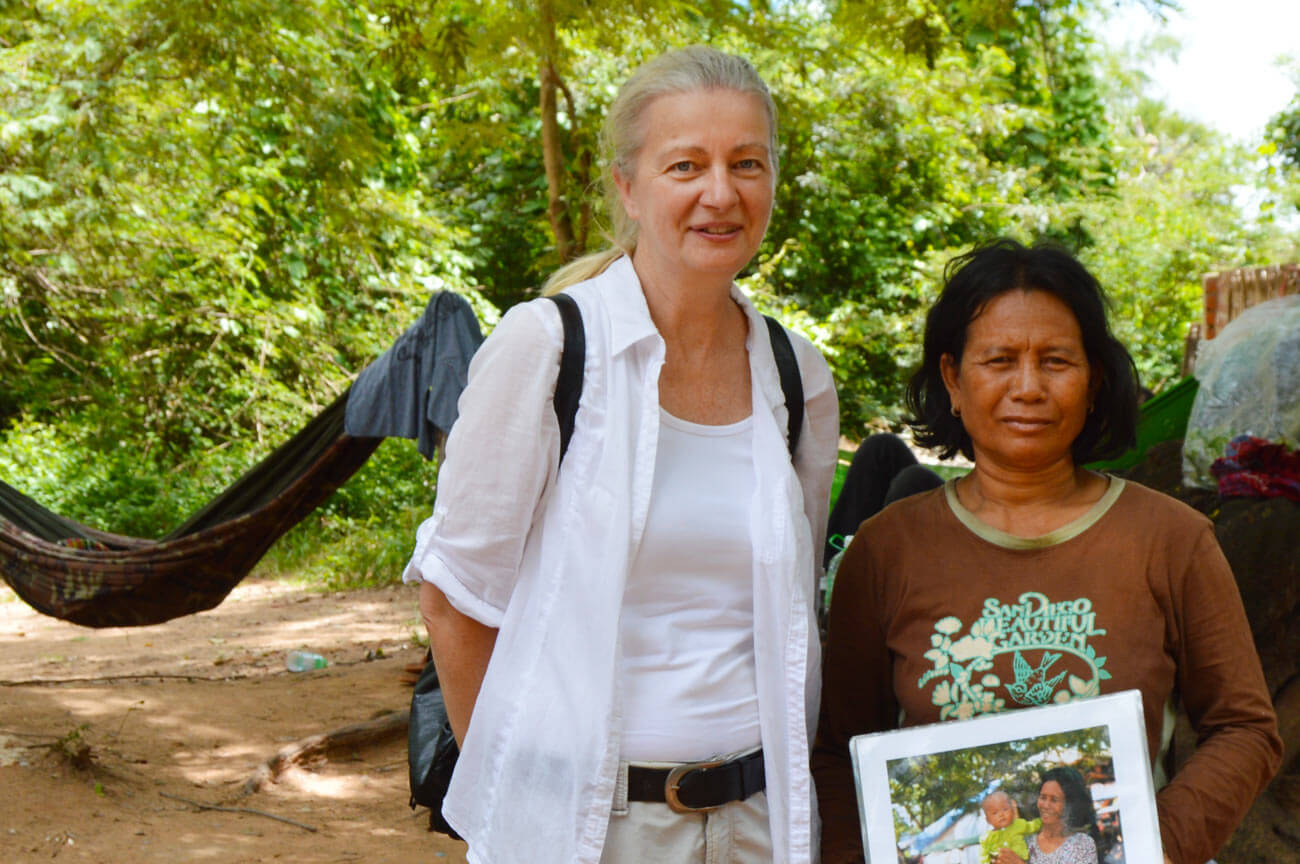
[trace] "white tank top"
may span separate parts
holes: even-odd
[[[623,723],[621,759],[640,762],[695,761],[751,748],[760,743],[753,633],[751,510],[753,506],[752,418],[722,426],[701,425],[678,419],[662,411],[654,480],[644,536],[628,577],[620,620]]]

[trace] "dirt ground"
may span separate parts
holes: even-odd
[[[0,862],[60,861],[147,864],[154,862],[358,862],[465,861],[463,844],[427,832],[425,812],[408,809],[405,735],[290,769],[252,795],[237,798],[240,788],[270,756],[302,739],[406,708],[412,691],[400,680],[405,664],[421,660],[414,592],[400,587],[322,595],[280,582],[245,580],[219,608],[157,626],[95,630],[41,616],[0,585]],[[323,654],[331,664],[323,670],[292,674],[283,665],[287,650],[304,646]],[[247,812],[200,809],[199,805],[242,808]]]

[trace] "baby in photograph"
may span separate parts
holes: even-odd
[[[981,864],[989,864],[1003,847],[1008,848],[1024,859],[1028,859],[1029,855],[1026,836],[1040,831],[1042,824],[1041,818],[1028,821],[1019,817],[1016,804],[1006,792],[995,790],[984,798],[981,805],[986,821],[993,827],[981,837]]]

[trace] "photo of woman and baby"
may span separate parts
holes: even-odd
[[[1119,808],[1114,789],[1113,763],[1104,726],[1040,738],[894,760],[888,766],[899,864],[1118,864],[1125,861]]]

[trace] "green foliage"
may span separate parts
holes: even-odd
[[[1270,182],[1272,196],[1263,205],[1266,220],[1273,217],[1273,207],[1278,203],[1282,204],[1282,218],[1294,226],[1295,213],[1300,212],[1300,59],[1295,59],[1292,66],[1292,77],[1298,91],[1286,108],[1271,119],[1266,134],[1266,140],[1257,153],[1265,162],[1264,171]],[[1300,241],[1293,238],[1288,248],[1277,252],[1293,262],[1300,254]]]
[[[79,771],[87,771],[94,767],[95,755],[86,734],[90,729],[89,725],[83,723],[73,728],[47,746],[58,762]],[[101,785],[96,783],[97,788]]]
[[[196,2],[40,5],[9,25],[21,34],[0,57],[0,152],[6,181],[0,186],[0,270],[4,280],[0,375],[15,382],[0,405],[0,419],[21,409],[40,419],[89,411],[104,445],[124,432],[175,459],[233,438],[283,431],[340,390],[346,376],[375,355],[424,303],[431,286],[464,287],[468,259],[457,250],[457,233],[445,227],[419,189],[419,141],[392,88],[367,68],[373,21],[355,6],[249,0],[215,5]]]
[[[290,576],[331,588],[348,588],[372,586],[396,580],[409,557],[416,528],[431,510],[437,469],[420,457],[413,442],[395,439],[385,441],[354,478],[326,503],[282,538],[258,566],[258,573]]]
[[[91,436],[77,418],[60,425],[44,425],[25,418],[9,429],[0,452],[0,477],[21,478],[22,490],[56,513],[102,530],[142,537],[160,537],[208,502],[215,493],[235,481],[263,455],[253,440],[236,439],[224,446],[195,452],[188,460],[168,466],[142,453],[132,440],[122,440],[110,448],[92,451]],[[280,543],[304,561],[320,553],[320,545],[363,529],[408,551],[414,527],[411,514],[427,514],[431,507],[436,469],[421,457],[412,441],[386,440],[355,477]],[[362,543],[353,558],[357,575],[375,571],[374,565],[365,563]],[[347,579],[352,573],[341,573],[332,578]],[[395,553],[389,549],[386,560],[390,563]],[[400,526],[394,521],[403,513]]]
[[[62,513],[114,532],[162,535],[302,425],[415,319],[434,289],[463,291],[489,328],[501,310],[530,296],[563,257],[556,226],[567,219],[577,250],[602,245],[597,131],[609,100],[632,68],[663,49],[702,41],[749,56],[772,86],[780,114],[780,180],[769,236],[742,284],[762,307],[808,335],[828,356],[840,392],[844,432],[851,436],[901,422],[903,380],[918,357],[922,320],[949,257],[996,235],[1056,239],[1076,248],[1115,296],[1115,328],[1134,352],[1145,383],[1157,388],[1178,369],[1186,324],[1197,317],[1200,274],[1295,249],[1282,219],[1243,220],[1230,189],[1251,181],[1257,157],[1142,97],[1131,59],[1103,54],[1089,31],[1099,0],[908,0],[766,3],[556,0],[385,0],[349,5],[333,0],[28,0],[0,6],[0,476]],[[334,501],[283,541],[268,567],[305,570],[326,581],[393,579],[430,497],[430,470],[399,445],[388,443]],[[1295,161],[1290,108],[1269,140],[1280,172]],[[543,147],[545,80],[557,81],[551,150]],[[1277,174],[1271,200],[1300,200],[1300,182]]]
[[[1121,167],[1113,195],[1080,201],[1069,206],[1092,241],[1079,251],[1085,263],[1106,287],[1114,303],[1111,326],[1133,354],[1143,383],[1155,391],[1179,379],[1183,341],[1190,323],[1201,319],[1202,275],[1222,269],[1266,263],[1268,226],[1247,221],[1234,198],[1237,189],[1251,182],[1252,164],[1246,149],[1196,122],[1181,118],[1157,102],[1141,96],[1140,83],[1120,66],[1113,66],[1106,76],[1112,88],[1108,98],[1114,118],[1114,158]]]
[[[255,463],[258,454],[254,441],[234,438],[223,446],[195,451],[179,462],[166,462],[131,437],[107,442],[84,413],[46,425],[25,416],[7,430],[0,453],[0,476],[55,512],[98,529],[135,536],[156,537],[165,534]]]
[[[890,4],[843,3],[828,21],[810,15],[782,25],[781,49],[752,52],[779,97],[782,117],[782,181],[762,271],[767,293],[806,311],[817,324],[817,342],[827,349],[840,391],[844,432],[852,436],[902,421],[902,383],[918,358],[923,311],[938,290],[943,262],[978,242],[1002,234],[1058,239],[1077,246],[1089,240],[1072,201],[1112,195],[1118,172],[1112,162],[1112,137],[1093,70],[1094,46],[1074,3],[1007,4],[898,2]]]
[[[1289,168],[1300,170],[1300,94],[1297,94],[1286,108],[1270,121],[1268,134],[1283,162]]]
[[[1111,748],[1107,728],[1103,726],[995,743],[977,748],[953,750],[891,760],[887,765],[896,832],[899,837],[915,834],[952,809],[977,810],[983,793],[993,781],[1001,780],[1001,787],[1023,808],[1036,798],[1042,772],[1062,764],[1072,765],[1085,774],[1099,765],[1109,774]]]

